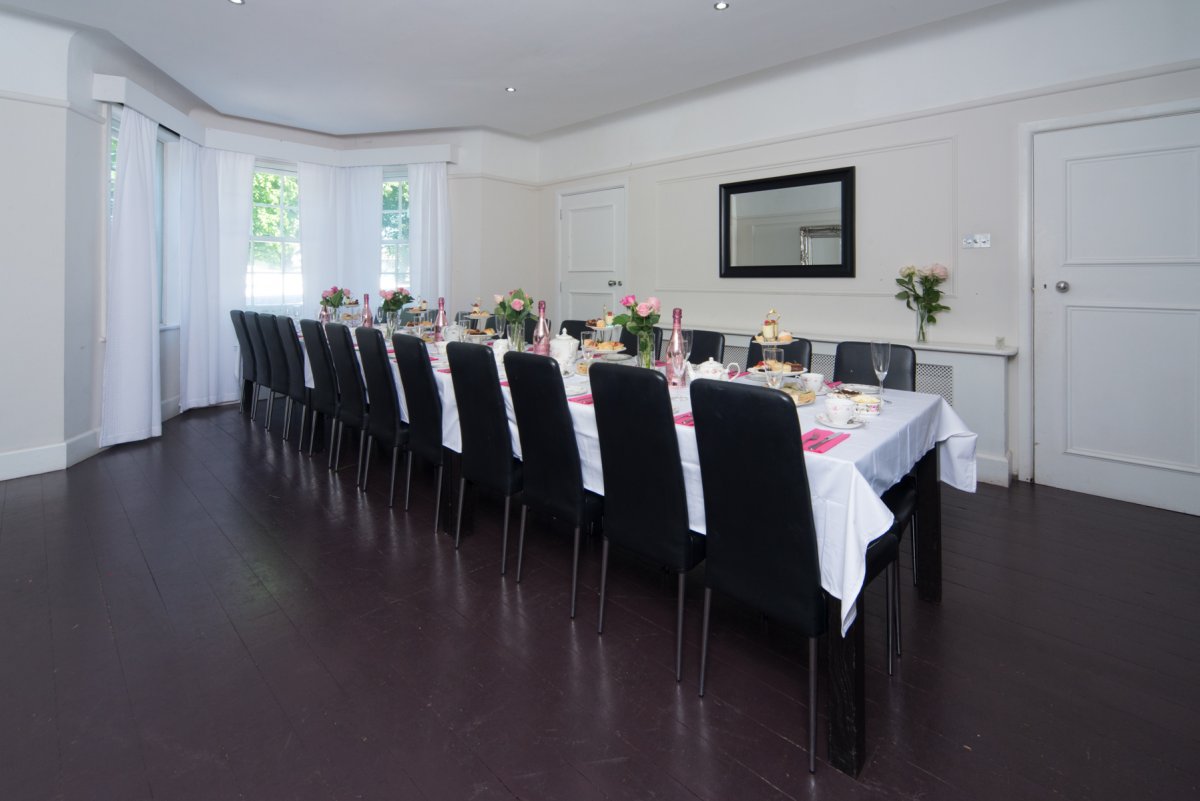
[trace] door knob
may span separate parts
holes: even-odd
[[[606,283],[611,287],[616,286],[623,286],[623,282],[618,280],[610,280]]]
[[[1068,292],[1070,288],[1070,284],[1066,281],[1058,281],[1055,285],[1055,290],[1061,293],[1065,293]]]

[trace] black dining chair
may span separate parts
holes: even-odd
[[[725,340],[723,333],[707,330],[693,329],[691,353],[688,360],[692,363],[699,364],[711,358],[718,362],[724,362]]]
[[[590,529],[599,518],[603,505],[601,498],[584,488],[581,462],[572,419],[558,362],[547,356],[509,351],[503,358],[510,389],[522,451],[523,481],[517,562],[517,582],[521,582],[527,511],[532,507],[566,523],[573,528],[573,547],[570,616],[575,619],[581,534],[585,526]]]
[[[409,444],[404,509],[409,510],[412,463],[415,454],[436,467],[434,533],[438,533],[445,463],[443,436],[442,403],[425,342],[419,337],[396,332],[392,339],[395,359],[402,383],[409,430]]]
[[[259,392],[264,388],[270,391],[271,379],[271,366],[265,341],[259,319],[259,313],[252,311],[244,311],[244,317],[248,336],[254,356],[258,389],[255,394],[251,414],[251,420],[255,420],[259,401]]]
[[[809,770],[815,772],[817,653],[817,638],[827,630],[829,600],[821,585],[821,570],[799,422],[793,401],[781,391],[717,381],[698,381],[692,384],[691,395],[705,506],[708,550],[702,636],[700,695],[705,694],[712,591],[717,590],[796,629],[809,638]],[[891,531],[876,539],[867,551],[865,586],[876,574],[895,565],[898,543]],[[890,664],[893,596],[888,594],[888,651]],[[746,504],[746,497],[787,500]],[[865,624],[861,614],[855,625]]]
[[[682,467],[670,396],[663,373],[611,364],[594,364],[590,372],[604,483],[603,537],[598,632],[603,633],[610,542],[677,574],[675,674],[677,682],[682,679],[682,642],[686,574],[706,557],[706,538],[690,530]]]
[[[331,421],[330,446],[333,440],[333,429],[336,425],[339,399],[338,385],[328,341],[322,324],[315,320],[302,319],[300,323],[309,367],[313,377],[313,385],[309,394],[309,406],[312,411],[308,455],[313,455],[318,430],[323,430],[323,418]],[[328,467],[333,468],[334,448],[329,446]]]
[[[869,342],[847,341],[838,344],[835,354],[833,380],[845,383],[879,384],[874,370]],[[889,371],[883,382],[884,388],[911,391],[915,391],[916,381],[916,357],[914,349],[905,345],[891,344]]]
[[[298,336],[294,322],[291,317],[281,315],[276,317],[276,325],[287,367],[288,380],[287,399],[284,422],[284,439],[289,435],[295,405],[300,404],[303,410],[301,419],[297,450],[303,450],[304,436],[311,403],[309,389],[305,384],[305,361],[304,352]]]
[[[243,413],[249,412],[253,418],[258,391],[254,355],[252,347],[246,327],[244,312],[238,309],[231,309],[230,314],[238,343],[241,363],[242,390],[240,398],[240,407]]]
[[[812,347],[811,340],[795,338],[791,342],[778,346],[783,348],[784,358],[787,362],[802,364],[806,369],[811,369]],[[763,360],[762,350],[763,346],[751,337],[748,347],[745,368],[748,369],[757,365]]]
[[[502,545],[502,564],[506,561],[507,541],[512,498],[521,491],[523,484],[523,469],[520,461],[514,458],[506,404],[500,387],[496,363],[491,348],[480,344],[452,342],[446,348],[458,412],[462,443],[461,464],[455,532],[455,548],[460,546],[465,489],[467,480],[479,488],[501,495],[504,499],[504,511]]]
[[[397,384],[398,377],[387,352],[387,345],[383,332],[376,328],[359,327],[356,331],[360,359],[370,401],[370,406],[366,429],[367,437],[361,488],[363,492],[367,491],[372,447],[376,442],[391,450],[391,468],[388,507],[394,506],[395,477],[399,454],[402,449],[406,449],[409,439],[409,427],[401,418],[400,405]]]
[[[290,377],[287,360],[276,322],[276,315],[268,313],[259,313],[258,320],[268,357],[271,377],[269,385],[268,406],[265,428],[269,431],[272,423],[275,395],[286,398],[290,385]],[[285,427],[283,439],[287,439],[288,433]]]
[[[339,323],[328,323],[325,328],[339,389],[339,402],[337,415],[333,465],[334,470],[340,469],[340,451],[345,428],[348,427],[359,432],[359,448],[356,466],[356,486],[362,486],[362,471],[369,414],[369,409],[362,372],[348,327]]]

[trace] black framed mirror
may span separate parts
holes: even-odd
[[[745,277],[855,277],[854,223],[855,219],[854,186],[855,167],[835,169],[730,183],[720,185],[720,276],[724,278]]]

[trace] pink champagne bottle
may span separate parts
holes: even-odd
[[[445,309],[445,301],[444,297],[439,297],[438,302],[438,311],[434,321],[434,342],[440,342],[444,341],[444,331],[448,324],[448,321]]]
[[[544,299],[538,302],[538,320],[533,335],[532,352],[536,354],[549,356],[550,352],[550,334],[549,325],[545,315],[546,305]]]
[[[664,353],[664,357],[666,364],[665,372],[669,385],[675,387],[682,387],[687,385],[686,351],[683,342],[682,331],[682,308],[674,308],[673,314],[672,332]]]
[[[361,326],[367,328],[373,327],[373,313],[370,307],[369,293],[363,295]]]

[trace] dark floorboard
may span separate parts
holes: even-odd
[[[881,581],[866,592],[868,762],[857,780],[830,768],[821,719],[816,776],[807,773],[806,641],[723,598],[715,599],[708,695],[696,697],[702,570],[689,579],[684,681],[673,682],[673,578],[614,551],[605,635],[595,635],[599,544],[588,540],[582,552],[579,617],[568,620],[571,537],[555,523],[531,517],[523,582],[515,583],[515,512],[508,576],[499,576],[501,504],[480,496],[461,550],[433,530],[433,472],[417,465],[411,512],[386,507],[387,463],[376,458],[368,494],[355,491],[353,468],[330,474],[323,453],[311,459],[229,407],[190,412],[167,423],[161,439],[116,448],[65,471],[0,483],[0,800],[51,799],[783,799],[1186,799],[1200,796],[1200,519],[1029,484],[944,494],[944,602],[936,606],[918,601],[902,548],[903,654],[893,678],[886,676]]]

